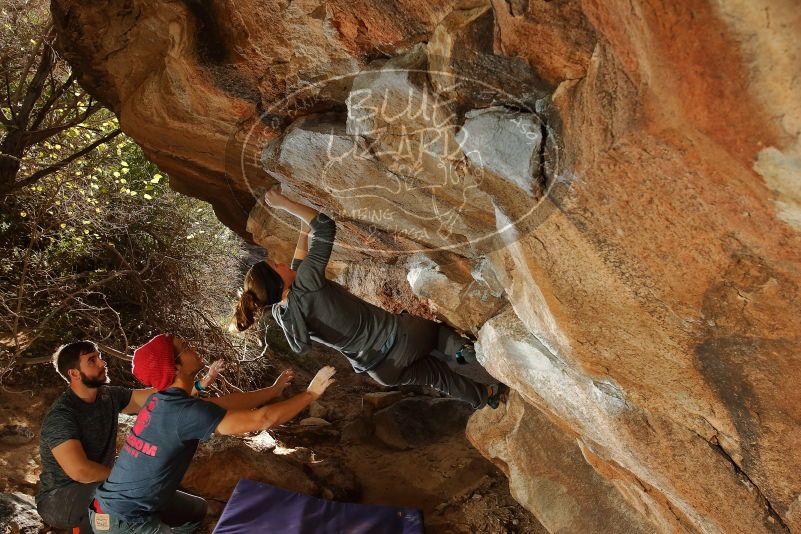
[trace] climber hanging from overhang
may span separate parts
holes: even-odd
[[[283,330],[292,350],[297,353],[306,353],[313,340],[336,349],[347,357],[356,372],[367,373],[382,385],[427,385],[445,394],[469,402],[475,409],[488,405],[496,409],[507,387],[499,383],[484,385],[453,371],[447,362],[475,363],[475,351],[472,343],[447,325],[407,314],[394,314],[366,302],[324,276],[336,235],[336,223],[326,215],[286,197],[276,187],[264,194],[264,201],[271,207],[284,210],[301,220],[301,232],[291,266],[269,260],[258,262],[247,272],[235,317],[235,327],[241,332],[252,326],[258,313],[270,305],[274,317]],[[312,234],[310,247],[308,243],[309,230]]]

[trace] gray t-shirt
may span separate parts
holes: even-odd
[[[289,306],[296,306],[302,316],[311,339],[336,349],[346,356],[355,370],[360,373],[373,368],[387,355],[397,330],[397,316],[360,299],[335,282],[326,279],[325,273],[335,238],[336,228],[334,221],[322,213],[309,223],[313,233],[307,257],[301,261],[293,260],[292,267],[298,272],[288,294]],[[290,321],[294,320],[279,303],[273,310],[274,315],[289,337]]]
[[[40,440],[40,452],[42,467],[36,499],[37,503],[50,491],[76,483],[65,473],[52,454],[52,449],[68,440],[75,439],[80,441],[89,460],[111,467],[115,458],[118,423],[118,415],[130,402],[133,389],[117,386],[100,386],[95,403],[87,403],[82,400],[69,389],[59,396],[43,419]]]

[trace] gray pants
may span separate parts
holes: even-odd
[[[95,490],[100,482],[84,484],[76,483],[51,491],[37,500],[37,511],[45,523],[52,527],[60,529],[71,529],[78,526],[81,534],[88,534],[92,532],[88,515],[88,508],[94,497]]]
[[[201,525],[207,510],[207,503],[203,498],[179,491],[176,491],[175,495],[158,515],[153,515],[140,522],[128,522],[109,514],[109,528],[105,530],[94,529],[94,533],[111,534],[190,534],[196,532]],[[95,525],[95,519],[97,515],[94,510],[89,510],[91,524]]]
[[[449,396],[469,402],[475,409],[481,407],[486,403],[487,395],[485,386],[453,371],[446,361],[455,361],[455,354],[468,341],[446,325],[403,313],[400,317],[395,342],[389,353],[382,362],[367,373],[375,380],[384,385],[422,385],[429,386]]]

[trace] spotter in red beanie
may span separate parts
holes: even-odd
[[[173,336],[169,334],[159,334],[134,351],[132,366],[132,371],[135,377],[144,385],[154,387],[159,390],[163,390],[175,381],[176,372],[173,342]]]

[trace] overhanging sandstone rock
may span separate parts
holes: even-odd
[[[583,456],[576,437],[550,422],[544,415],[513,392],[508,403],[496,411],[485,410],[471,419],[467,429],[467,435],[478,449],[500,467],[510,479],[510,486],[513,496],[534,512],[545,527],[551,532],[653,532],[657,527],[670,532],[677,526],[669,518],[655,517],[650,509],[643,514],[622,496],[615,486],[620,481],[604,478]]]
[[[545,346],[541,341],[527,331],[512,310],[507,310],[486,323],[480,332],[481,362],[489,372],[520,392],[521,397],[547,414],[558,426],[579,438],[589,462],[601,473],[611,477],[633,504],[650,518],[656,518],[663,530],[680,527],[689,529],[714,530],[717,524],[727,524],[741,532],[756,531],[769,527],[779,528],[778,518],[753,483],[743,484],[743,475],[713,435],[698,433],[671,420],[671,414],[660,413],[660,407],[644,399],[632,398],[634,393],[607,377],[594,378]],[[480,443],[482,423],[493,414],[478,413],[472,427],[471,439]],[[699,514],[698,509],[711,499],[716,503],[737,502],[736,507],[718,505]],[[510,448],[525,447],[524,434],[507,444]],[[694,473],[703,484],[689,484],[685,473]],[[538,496],[534,494],[529,508],[535,508]],[[655,490],[658,498],[649,494]]]

